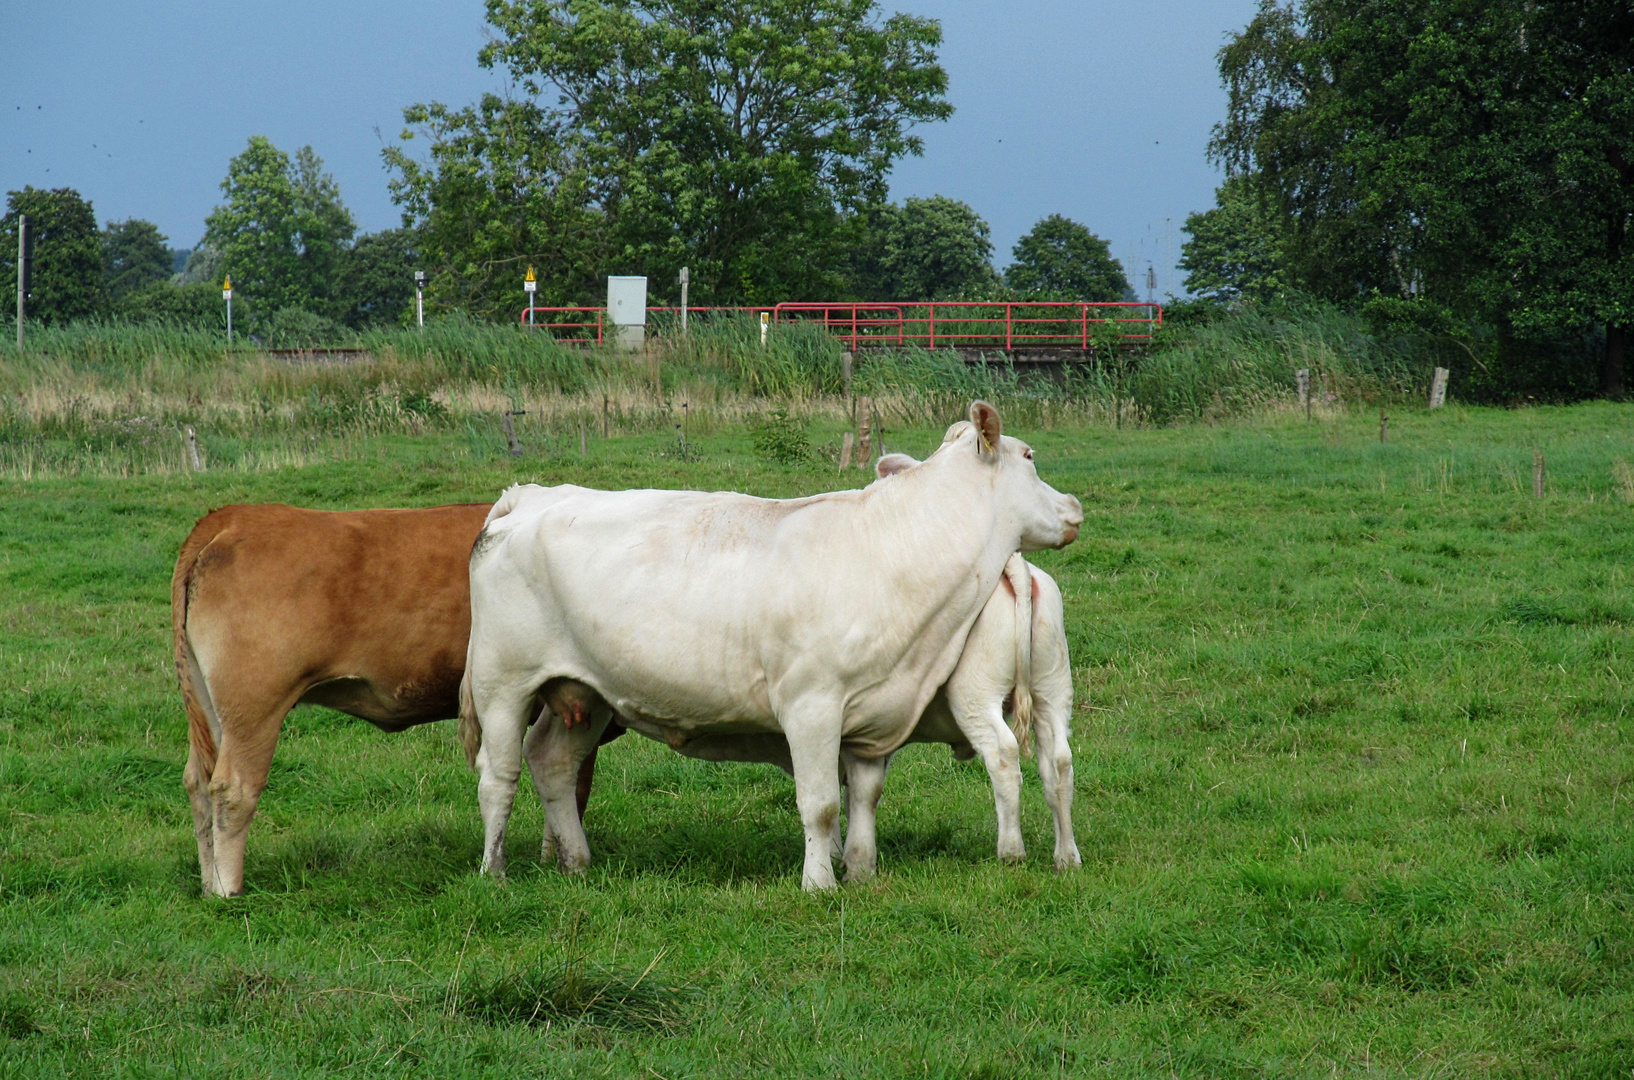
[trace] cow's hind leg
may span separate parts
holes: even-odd
[[[988,771],[994,794],[998,830],[997,855],[1001,860],[1015,862],[1025,857],[1019,817],[1020,767],[1018,741],[1003,720],[1001,701],[990,694],[964,694],[951,682],[949,688],[949,705],[961,732],[981,757]]]
[[[877,806],[882,793],[889,757],[867,758],[857,756],[842,750],[841,759],[845,770],[847,793],[847,821],[844,857],[847,883],[855,883],[868,880],[875,875],[877,866],[876,819]]]
[[[559,715],[547,715],[527,734],[526,754],[534,783],[544,805],[546,821],[542,857],[548,858],[553,846],[559,867],[565,872],[581,872],[590,862],[590,852],[582,826],[578,797],[579,777],[584,764],[596,750],[600,736],[612,717],[611,709],[600,701],[581,720],[570,725]]]
[[[214,894],[233,897],[243,892],[245,852],[248,831],[266,785],[282,721],[296,701],[294,696],[269,701],[270,695],[222,692],[214,698],[221,722],[221,736],[216,761],[207,784],[213,861]]]
[[[1070,739],[1070,718],[1073,701],[1070,670],[1063,659],[1054,672],[1035,686],[1034,703],[1034,732],[1037,739],[1037,763],[1041,786],[1054,818],[1054,864],[1059,871],[1081,866],[1081,858],[1075,839],[1071,815],[1074,795],[1074,770]]]
[[[536,706],[535,691],[532,686],[489,686],[473,682],[473,700],[481,731],[481,744],[476,757],[479,803],[484,825],[484,850],[481,871],[499,880],[505,877],[505,835],[522,767],[523,741],[529,718]]]

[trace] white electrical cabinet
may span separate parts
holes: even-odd
[[[647,319],[647,278],[643,276],[608,276],[608,308],[613,324],[621,326],[645,326]]]

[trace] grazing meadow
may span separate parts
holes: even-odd
[[[819,896],[799,891],[801,837],[791,782],[773,767],[693,762],[632,735],[605,746],[586,821],[595,863],[579,878],[538,862],[542,816],[524,780],[509,838],[510,881],[481,879],[476,784],[448,722],[389,736],[343,714],[302,706],[288,719],[250,840],[245,897],[201,900],[182,769],[187,736],[169,648],[168,580],[179,541],[209,508],[244,501],[350,508],[488,500],[510,482],[711,488],[787,497],[866,482],[835,467],[844,404],[819,385],[778,415],[740,398],[627,393],[592,385],[550,389],[494,371],[484,397],[421,384],[409,359],[390,392],[324,396],[326,374],[235,368],[237,406],[194,394],[193,375],[135,358],[143,383],[69,364],[11,377],[0,462],[0,1076],[984,1077],[1628,1077],[1634,1061],[1634,407],[1609,403],[1513,410],[1392,406],[1387,444],[1372,407],[1252,408],[1219,422],[1165,427],[1015,386],[998,388],[1009,432],[1033,442],[1044,478],[1085,503],[1084,533],[1071,547],[1035,557],[1063,586],[1075,673],[1078,872],[1051,869],[1049,816],[1030,763],[1023,788],[1024,866],[999,865],[986,772],[939,747],[909,746],[893,762],[880,812],[881,877]],[[953,381],[937,397],[880,387],[888,449],[928,454],[961,409]],[[190,469],[177,429],[196,422],[204,472]],[[513,459],[496,413],[524,406]],[[1534,450],[1545,453],[1546,492],[1532,494]]]

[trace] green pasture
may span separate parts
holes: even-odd
[[[570,425],[513,462],[491,430],[356,433],[342,459],[286,464],[240,451],[218,453],[210,470],[0,479],[0,1077],[542,1076],[577,1077],[1628,1077],[1634,1065],[1634,579],[1634,406],[1601,404],[1521,410],[1398,411],[1381,446],[1376,415],[1265,418],[1217,426],[1026,430],[1046,479],[1083,499],[1088,519],[1075,545],[1036,557],[1062,583],[1077,681],[1075,817],[1083,870],[1052,871],[1048,814],[1030,765],[1022,800],[1027,864],[999,866],[986,773],[937,747],[911,747],[895,759],[880,812],[881,878],[821,896],[799,891],[801,841],[791,782],[773,768],[695,763],[633,736],[606,747],[586,823],[596,863],[576,880],[538,862],[541,816],[523,781],[505,886],[481,879],[476,785],[448,723],[390,736],[340,714],[304,707],[288,721],[248,851],[248,896],[201,900],[182,774],[186,732],[170,656],[168,583],[176,548],[197,516],[223,503],[273,501],[339,509],[488,499],[513,480],[734,489],[781,497],[865,481],[826,462],[770,464],[740,423],[695,430],[684,451],[666,428],[578,440]],[[890,448],[928,453],[940,428],[890,431]],[[1547,495],[1531,495],[1534,449],[1546,454]]]

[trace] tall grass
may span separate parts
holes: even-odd
[[[1428,383],[1432,366],[1407,338],[1382,339],[1368,332],[1360,319],[1326,305],[1313,304],[1281,309],[1248,308],[1200,325],[1167,330],[1148,356],[1115,364],[1114,381],[1122,383],[1147,422],[1161,424],[1192,420],[1212,420],[1252,414],[1293,400],[1296,370],[1310,369],[1313,391],[1326,406],[1338,406],[1413,397]]]
[[[804,421],[848,425],[857,396],[868,396],[880,423],[890,430],[944,423],[977,397],[994,401],[1018,424],[1035,429],[1074,425],[1142,426],[1221,421],[1292,409],[1296,368],[1309,368],[1323,415],[1421,393],[1429,367],[1402,339],[1377,339],[1355,318],[1322,306],[1227,313],[1201,325],[1171,327],[1140,352],[1113,338],[1098,341],[1091,357],[1061,369],[918,347],[858,351],[847,398],[840,341],[812,324],[773,324],[765,336],[752,313],[694,319],[687,333],[657,324],[641,352],[555,341],[547,332],[462,318],[438,320],[421,331],[400,328],[347,334],[335,344],[353,350],[342,357],[275,355],[242,338],[228,346],[222,334],[181,327],[86,324],[32,329],[25,352],[0,334],[0,474],[25,476],[81,471],[114,476],[182,468],[181,437],[190,424],[200,432],[215,463],[257,468],[345,457],[355,451],[346,440],[446,426],[495,438],[499,414],[513,411],[536,444],[567,440],[580,431],[709,433],[724,425],[758,425],[776,408]]]

